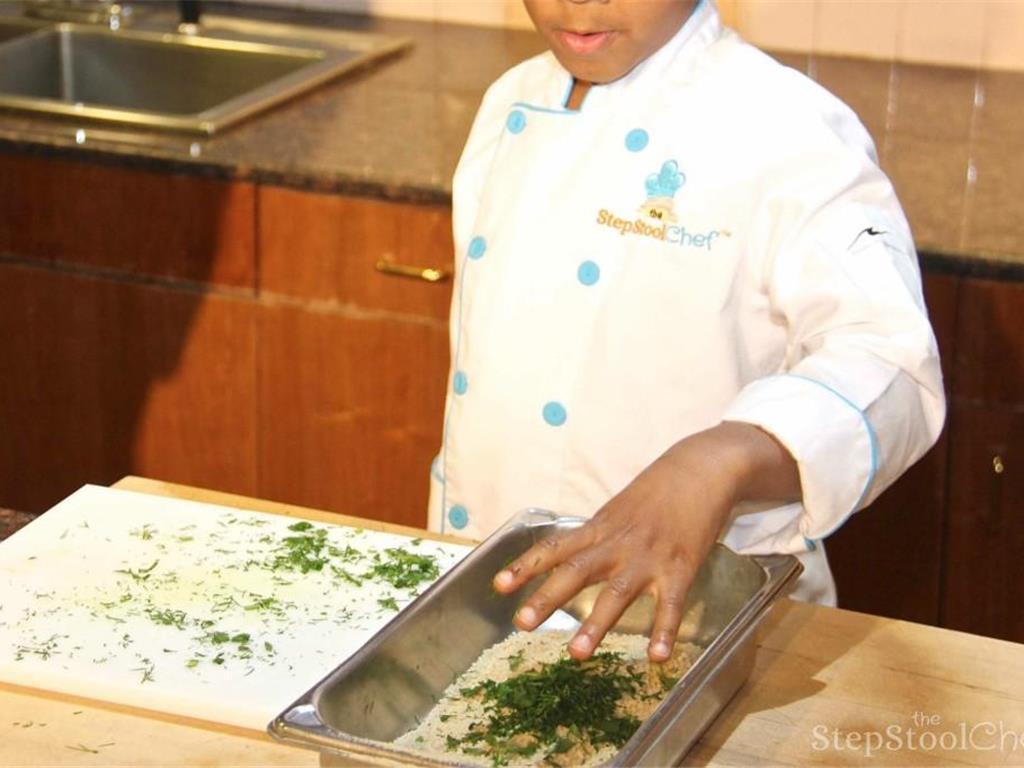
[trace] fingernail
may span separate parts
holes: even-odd
[[[664,641],[657,641],[651,648],[652,655],[661,659],[669,658],[670,653],[670,648]]]
[[[532,628],[536,622],[537,617],[534,609],[528,606],[523,606],[517,613],[517,620],[521,625]]]
[[[586,635],[578,635],[572,639],[570,644],[575,651],[586,654],[591,652],[593,645],[591,638]]]
[[[508,587],[512,585],[514,581],[514,577],[510,570],[502,570],[494,577],[494,582],[497,587]]]

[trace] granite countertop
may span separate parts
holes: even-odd
[[[0,113],[0,151],[32,152],[295,187],[323,192],[363,195],[408,202],[448,203],[452,173],[485,87],[511,65],[544,49],[541,40],[531,32],[347,15],[207,4],[208,12],[238,13],[271,20],[367,31],[410,38],[413,47],[206,139]],[[890,174],[912,225],[924,265],[931,270],[1024,280],[1024,73],[984,71],[777,52],[779,60],[811,76],[853,107],[874,137],[883,168]],[[78,127],[87,129],[84,143],[75,139]]]
[[[0,541],[2,541],[33,520],[37,515],[29,513],[20,512],[4,508],[0,508]]]

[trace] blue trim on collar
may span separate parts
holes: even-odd
[[[567,105],[572,92],[573,87],[575,82],[575,78],[570,74],[568,80],[568,85],[564,95],[561,101],[563,109],[566,111],[570,111]]]
[[[555,109],[531,104],[524,102],[518,101],[510,105],[514,108],[518,108],[527,109],[532,111],[560,115],[567,115],[571,116],[580,114],[581,110]]]

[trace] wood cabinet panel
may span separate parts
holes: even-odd
[[[962,283],[961,278],[947,275],[923,274],[923,287],[926,304],[939,349],[947,397],[952,393],[954,386],[958,308]]]
[[[92,281],[57,279],[49,272],[0,264],[0,435],[0,506],[38,513],[86,482],[110,482],[107,454],[111,448],[104,436],[104,420],[100,410],[101,361],[95,352],[100,343],[98,285]]]
[[[40,268],[0,264],[0,369],[0,419],[6,439],[0,441],[0,505],[40,512],[86,482],[107,484],[129,473],[250,494],[256,492],[255,353],[252,304],[220,297],[86,277]]]
[[[101,410],[115,417],[106,435],[129,447],[132,474],[250,495],[257,491],[256,354],[255,307],[252,301],[211,294],[197,294],[140,286],[105,286],[102,357],[107,381],[102,391]],[[122,404],[126,392],[138,398],[135,418],[129,422]]]
[[[826,549],[837,585],[839,607],[851,610],[930,624],[938,624],[940,612],[940,589],[942,566],[942,542],[945,507],[945,477],[948,446],[944,436],[934,448],[867,508],[852,516],[826,543]]]
[[[942,545],[946,500],[945,489],[949,447],[948,428],[934,447],[869,507],[854,515],[825,544],[836,581],[840,606],[848,609],[931,624],[939,623],[943,550]],[[957,302],[960,285],[960,278],[938,275],[924,275],[924,293],[946,373],[947,396],[951,383],[950,373],[955,352]]]
[[[374,266],[381,258],[402,264],[450,270],[452,265],[451,215],[449,206],[410,205],[303,192],[273,187],[259,188],[259,227],[260,289],[270,293],[442,319],[447,319],[451,295],[451,280],[437,283],[379,273]]]
[[[430,463],[440,444],[448,352],[446,323],[438,321],[413,322],[388,318],[357,318],[338,312],[311,312],[300,307],[263,305],[260,310],[259,329],[260,351],[259,416],[261,426],[259,464],[261,496],[396,523],[423,526],[426,522]]]
[[[954,438],[950,459],[955,470],[951,475],[942,612],[942,626],[1024,643],[1024,526],[1021,519],[1024,503],[1024,411],[1003,406],[956,403],[952,413],[951,427]]]
[[[75,162],[69,160],[0,153],[0,251],[32,259],[83,264],[140,275],[149,275],[248,288],[254,287],[255,191],[252,184]]]
[[[1024,326],[1024,284],[971,279],[964,281],[961,298],[958,331],[954,392],[958,397],[986,403],[1024,404],[1024,344],[1021,339]]]

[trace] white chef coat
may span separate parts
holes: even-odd
[[[812,81],[780,65],[721,26],[714,3],[704,0],[673,39],[618,82],[592,86],[579,111],[564,108],[573,79],[549,52],[513,67],[487,91],[454,178],[455,283],[451,313],[451,370],[441,450],[432,470],[430,529],[482,538],[528,506],[589,517],[679,439],[727,420],[751,423],[772,433],[799,464],[801,503],[741,505],[723,541],[741,553],[796,553],[807,567],[796,594],[834,603],[834,589],[821,541],[876,496],[933,444],[942,426],[945,406],[937,349],[925,310],[912,236],[889,181],[879,169],[870,137],[851,110]]]

